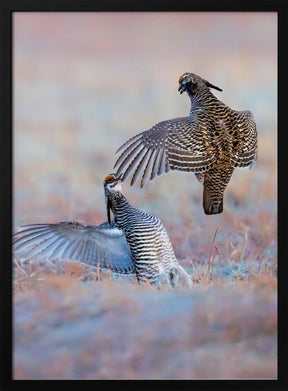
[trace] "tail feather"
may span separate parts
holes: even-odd
[[[192,287],[192,279],[191,277],[180,264],[176,264],[171,268],[169,276],[171,285],[171,286],[175,288],[182,288],[186,289]]]
[[[207,188],[204,185],[203,196],[203,206],[205,214],[209,215],[214,214],[218,214],[223,212],[223,195],[215,201],[216,200],[212,198]]]

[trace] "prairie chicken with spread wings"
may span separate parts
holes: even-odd
[[[152,180],[154,177],[173,170],[193,172],[198,180],[203,183],[203,206],[205,214],[215,214],[223,212],[223,195],[235,167],[252,167],[256,161],[257,155],[257,135],[256,126],[251,111],[237,111],[233,110],[217,99],[209,89],[213,88],[222,92],[220,88],[192,73],[184,73],[179,79],[179,88],[180,94],[186,91],[191,101],[191,108],[189,117],[182,117],[166,120],[155,125],[150,129],[136,135],[123,144],[115,153],[121,153],[114,166],[117,170],[116,174],[123,181],[132,173],[131,187],[141,175],[141,187],[143,187],[147,179]]]
[[[122,274],[135,274],[140,284],[147,282],[159,288],[165,285],[169,287],[182,287],[186,288],[191,286],[191,278],[176,259],[171,242],[162,222],[156,217],[142,211],[131,205],[122,193],[121,184],[114,174],[109,174],[104,181],[104,188],[108,221],[98,226],[81,224],[77,222],[62,222],[51,224],[34,224],[28,226],[23,230],[13,235],[13,252],[20,254],[23,259],[27,260],[31,259],[44,261],[78,261],[86,265],[103,269],[110,269],[113,273]],[[115,216],[115,220],[111,221],[111,210]]]

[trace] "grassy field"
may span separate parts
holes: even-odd
[[[205,216],[202,210],[202,186],[193,175],[174,172],[155,179],[142,189],[123,184],[124,193],[132,204],[159,217],[165,225],[179,261],[191,275],[193,286],[191,291],[157,291],[151,287],[138,286],[133,277],[119,280],[76,263],[58,264],[53,269],[33,264],[24,265],[14,258],[13,332],[14,379],[277,379],[277,79],[276,15],[272,13],[230,13],[128,14],[14,13],[13,202],[13,228],[16,232],[21,224],[74,220],[97,225],[106,220],[103,189],[103,178],[113,170],[116,149],[128,138],[162,120],[189,114],[189,102],[187,96],[177,94],[177,79],[183,72],[195,72],[224,90],[214,94],[233,109],[252,111],[256,120],[259,138],[258,162],[252,170],[236,169],[224,195],[224,211],[221,215]]]
[[[91,279],[89,284],[81,282],[82,271],[76,270],[75,266],[63,274],[26,277],[22,276],[15,281],[14,314],[15,318],[14,337],[15,348],[14,365],[14,376],[18,379],[205,379],[274,379],[277,372],[277,350],[276,278],[266,269],[247,274],[235,271],[226,280],[212,274],[206,274],[202,268],[196,268],[194,278],[195,283],[191,292],[162,292],[125,282],[112,282],[108,279],[96,282]]]

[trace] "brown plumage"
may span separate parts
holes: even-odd
[[[256,126],[251,111],[237,111],[233,110],[217,99],[212,93],[209,88],[223,91],[197,75],[190,73],[184,73],[179,79],[179,93],[186,91],[191,101],[191,108],[189,116],[162,121],[151,128],[133,137],[122,145],[116,153],[121,153],[115,164],[117,171],[116,175],[121,176],[122,182],[132,173],[131,186],[135,183],[142,172],[141,187],[143,187],[147,179],[151,180],[156,176],[173,170],[193,172],[199,181],[203,182],[203,207],[206,214],[215,214],[223,212],[223,194],[235,167],[252,167],[256,161],[257,153],[257,137]]]

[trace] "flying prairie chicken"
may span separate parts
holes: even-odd
[[[62,222],[51,224],[37,224],[29,225],[23,230],[13,235],[13,251],[20,254],[26,260],[33,259],[45,261],[78,261],[84,264],[102,269],[110,269],[113,273],[122,274],[136,274],[139,283],[149,282],[159,288],[165,285],[169,287],[182,287],[186,288],[191,286],[191,278],[177,261],[168,235],[162,223],[159,219],[132,206],[122,193],[121,184],[114,174],[109,174],[104,181],[104,188],[108,221],[98,226],[82,224],[75,222]],[[111,221],[111,209],[116,219]]]
[[[123,182],[129,174],[133,174],[131,181],[131,187],[142,172],[141,187],[143,187],[147,179],[151,180],[156,176],[173,170],[193,172],[198,180],[203,183],[203,206],[205,214],[215,214],[223,212],[223,198],[224,192],[235,167],[251,167],[255,164],[257,156],[257,135],[256,126],[251,111],[236,111],[231,109],[213,95],[210,89],[222,90],[204,79],[192,73],[184,73],[179,79],[179,88],[180,94],[186,91],[191,101],[191,108],[189,117],[182,117],[166,120],[155,125],[150,129],[136,135],[123,144],[115,153],[121,153],[114,166],[117,170],[116,174]]]

